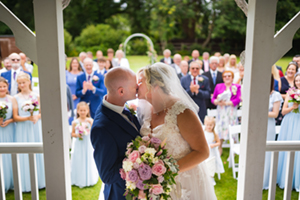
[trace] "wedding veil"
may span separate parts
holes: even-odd
[[[138,106],[137,115],[140,123],[143,124],[143,121],[151,117],[151,112],[158,113],[163,110],[170,100],[174,100],[174,98],[179,100],[186,104],[188,108],[194,112],[198,118],[198,112],[199,108],[195,102],[191,98],[183,88],[177,75],[175,69],[168,65],[160,62],[158,62],[151,65],[143,68],[139,70],[139,73],[143,73],[149,85],[148,90],[150,90],[152,95],[152,102],[149,103],[148,101],[141,99],[138,100]],[[161,109],[157,110],[153,110],[152,105],[156,105],[160,104]],[[156,89],[158,85],[160,89]],[[200,123],[202,121],[199,118]]]

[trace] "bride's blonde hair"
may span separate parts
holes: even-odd
[[[20,72],[18,76],[17,77],[17,81],[21,79],[23,79],[28,80],[31,84],[30,76],[30,75],[24,72]],[[29,89],[32,91],[31,85],[30,83],[29,85]],[[18,86],[18,91],[21,92],[21,90]]]

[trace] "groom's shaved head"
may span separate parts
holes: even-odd
[[[129,79],[133,77],[131,76],[135,76],[134,72],[132,70],[125,68],[120,67],[116,67],[109,70],[105,77],[104,83],[108,91],[108,93],[114,93],[121,87],[126,87],[127,84]]]

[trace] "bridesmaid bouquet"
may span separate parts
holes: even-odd
[[[158,138],[146,136],[142,137],[142,138],[138,136],[135,140],[128,144],[127,147],[126,157],[123,161],[120,171],[121,178],[126,181],[126,190],[123,196],[126,196],[126,200],[139,199],[145,200],[148,199],[170,199],[170,193],[172,189],[172,185],[176,184],[175,178],[178,174],[179,170],[175,160],[171,157],[167,155],[167,151],[165,148],[165,143],[166,139],[162,142]]]
[[[81,122],[75,126],[75,130],[77,130],[79,134],[79,135],[83,136],[84,135],[88,135],[90,131],[89,127],[87,123],[88,122]],[[83,138],[79,138],[79,140],[83,140]]]
[[[295,88],[296,87],[294,87],[290,88],[287,92],[290,96],[292,99],[289,100],[288,102],[291,102],[300,104],[300,90]],[[297,108],[298,109],[294,109],[293,112],[295,113],[299,113],[299,109]]]
[[[6,115],[8,107],[5,102],[0,102],[0,121],[3,121],[1,123],[4,121],[2,120],[6,118]]]
[[[22,109],[22,110],[26,112],[30,112],[31,116],[33,116],[33,112],[35,111],[39,111],[39,107],[38,109],[39,104],[38,100],[34,99],[32,99],[27,101],[23,104]]]

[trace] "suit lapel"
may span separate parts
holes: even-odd
[[[102,104],[101,106],[101,110],[103,114],[107,116],[109,119],[113,121],[127,133],[130,135],[134,138],[136,138],[137,135],[139,135],[139,132],[125,119],[119,114],[111,110]]]

